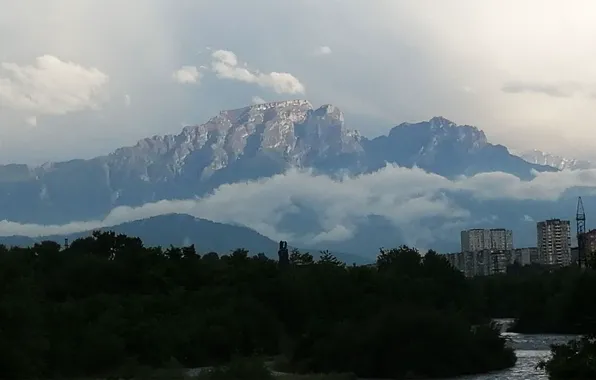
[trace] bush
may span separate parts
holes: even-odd
[[[261,360],[250,358],[235,358],[230,364],[201,372],[196,379],[199,380],[273,380],[274,376]]]
[[[550,380],[563,380],[574,379],[581,380],[596,379],[596,337],[583,337],[583,338],[572,340],[566,344],[558,345],[553,345],[551,348],[552,356],[549,360],[541,362],[538,367],[546,370]]]
[[[357,380],[357,376],[353,374],[313,374],[305,375],[291,374],[286,375],[278,376],[278,379],[283,380]]]

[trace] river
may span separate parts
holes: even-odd
[[[508,338],[510,345],[516,350],[516,354],[518,359],[516,364],[513,368],[489,374],[468,376],[459,378],[456,380],[546,380],[548,379],[544,371],[535,368],[540,361],[550,356],[550,345],[557,343],[565,343],[576,336],[554,335],[531,335],[503,332],[502,335]],[[503,331],[510,324],[511,320],[497,320],[504,326]]]
[[[467,376],[447,380],[549,380],[544,371],[536,369],[536,365],[543,359],[548,358],[550,354],[550,345],[557,343],[565,343],[576,336],[554,335],[531,335],[503,332],[502,335],[508,338],[510,346],[515,349],[518,360],[515,366],[506,370],[488,374]],[[189,376],[196,376],[202,369],[195,369],[188,372]],[[498,320],[502,325],[505,331],[507,326],[511,320]]]

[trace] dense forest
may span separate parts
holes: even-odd
[[[516,317],[518,331],[588,333],[594,329],[590,322],[596,310],[585,290],[596,287],[596,275],[571,268],[555,271],[532,267],[511,269],[508,275],[467,279],[432,250],[423,254],[406,246],[380,251],[375,266],[347,266],[325,251],[316,261],[311,254],[292,251],[287,263],[239,249],[228,254],[198,253],[194,247],[145,247],[140,239],[107,232],[99,232],[74,241],[67,248],[48,241],[26,248],[0,246],[0,376],[5,379],[131,377],[140,371],[168,368],[191,368],[219,366],[245,358],[269,358],[277,371],[296,373],[345,373],[367,378],[435,378],[486,372],[513,366],[517,359],[496,326],[489,322],[491,317]],[[551,362],[543,364],[553,379],[563,378],[556,374],[568,374],[571,345],[560,347]],[[577,342],[575,373],[586,373],[595,344],[590,339]],[[240,378],[219,373],[213,372],[213,378]],[[258,365],[246,365],[240,368],[264,369]]]
[[[197,254],[193,246],[167,249],[145,247],[140,239],[103,232],[74,242],[66,249],[53,242],[42,242],[30,248],[0,248],[0,373],[5,378],[69,378],[118,374],[135,367],[165,368],[174,362],[185,369],[224,364],[236,357],[275,357],[286,373],[349,373],[372,378],[440,377],[489,371],[514,365],[516,358],[494,326],[490,325],[474,303],[471,284],[438,255],[431,251],[422,256],[415,250],[406,247],[380,252],[376,266],[347,266],[325,252],[316,262],[308,253],[291,252],[288,266],[280,267],[277,262],[262,255],[251,256],[243,249],[219,257],[217,253]]]
[[[512,266],[506,275],[472,278],[473,288],[485,298],[485,314],[497,317],[512,317],[516,320],[510,331],[529,334],[542,333],[580,335],[580,338],[563,345],[552,346],[552,358],[542,363],[540,367],[546,370],[551,380],[588,379],[596,379],[596,303],[593,298],[596,287],[596,272],[592,269],[581,269],[575,266],[556,269],[536,265],[525,267]]]
[[[509,268],[508,275],[479,277],[472,279],[473,286],[485,299],[485,309],[483,313],[494,317],[515,318],[517,323],[509,330],[520,333],[581,334],[596,333],[596,305],[592,293],[596,288],[596,273],[591,270],[582,270],[574,266],[558,269],[535,266]]]

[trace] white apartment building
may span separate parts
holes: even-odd
[[[461,232],[461,252],[475,252],[485,250],[496,250],[507,251],[513,249],[513,244],[512,231],[504,229],[469,229]]]
[[[571,237],[570,220],[551,219],[537,223],[537,240],[538,252],[541,263],[548,265],[566,266],[571,264]]]

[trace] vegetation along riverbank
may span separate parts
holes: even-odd
[[[218,367],[239,358],[277,357],[275,371],[301,374],[332,373],[363,378],[437,378],[487,372],[514,366],[516,357],[489,318],[497,316],[517,318],[516,329],[535,325],[546,331],[588,333],[595,310],[580,294],[580,289],[596,285],[594,273],[571,270],[550,271],[539,268],[522,268],[512,274],[479,279],[467,279],[432,250],[423,255],[408,247],[380,251],[375,266],[347,266],[325,252],[316,262],[308,253],[291,252],[287,264],[240,249],[225,255],[197,252],[194,246],[165,248],[145,247],[139,239],[106,232],[72,242],[67,249],[48,241],[29,248],[0,248],[0,284],[3,296],[0,300],[0,373],[6,378],[80,378],[120,376],[166,368]],[[200,374],[213,379],[239,378],[219,372]],[[572,312],[559,305],[582,310],[582,317],[571,318]],[[549,374],[561,362],[555,352]]]

